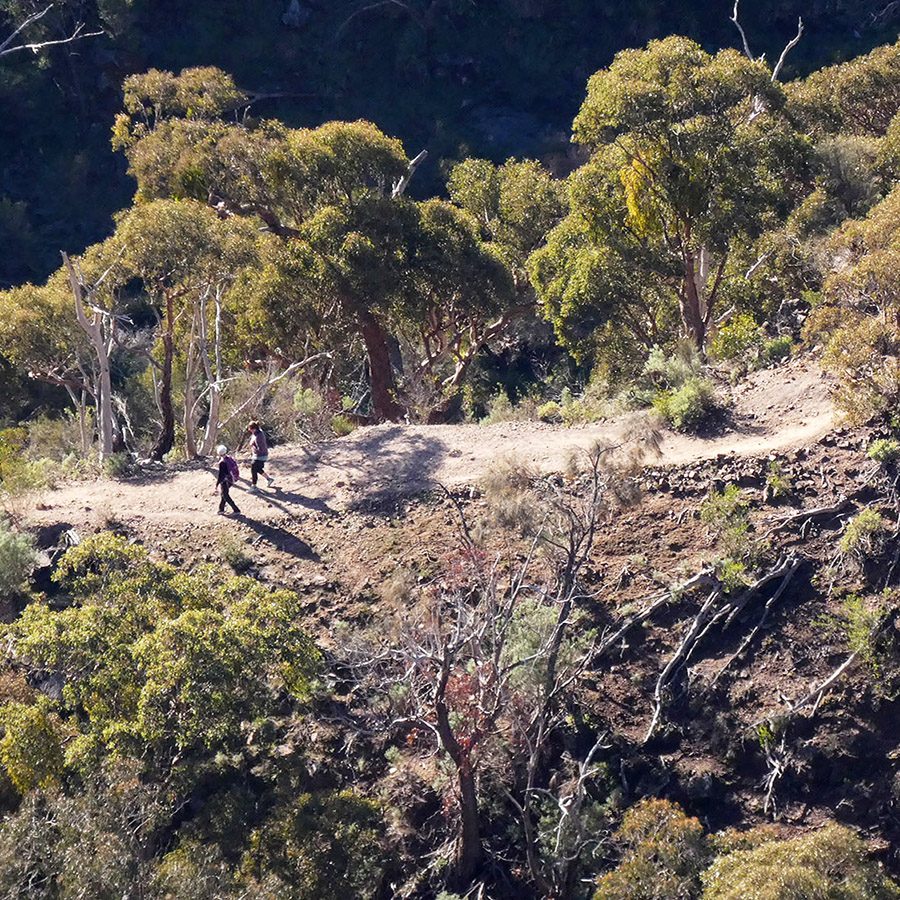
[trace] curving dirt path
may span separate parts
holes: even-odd
[[[286,445],[273,449],[270,467],[278,486],[253,496],[243,480],[232,492],[246,517],[265,521],[313,511],[338,512],[417,492],[440,483],[451,486],[472,485],[502,457],[515,456],[546,472],[563,470],[573,451],[590,447],[596,440],[614,440],[635,421],[632,415],[594,425],[568,428],[531,422],[513,422],[490,426],[470,425],[423,426],[385,425],[362,428],[347,437],[309,446]],[[752,456],[811,444],[834,427],[835,417],[826,377],[810,362],[796,361],[780,368],[756,373],[734,391],[730,423],[712,438],[666,433],[659,458],[647,462],[676,465],[726,454]],[[171,525],[216,521],[212,470],[198,465],[122,482],[106,480],[63,486],[43,496],[28,518],[36,523],[65,522],[75,526],[92,525],[104,519]],[[241,459],[243,475],[250,467]]]

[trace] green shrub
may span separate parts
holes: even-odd
[[[505,391],[501,389],[489,400],[486,406],[486,415],[480,420],[480,424],[486,425],[497,424],[504,422],[519,420],[521,416]]]
[[[41,417],[28,423],[27,455],[31,459],[47,458],[60,461],[73,454],[79,456],[83,455],[79,419],[71,413],[58,418]]]
[[[662,391],[653,399],[653,408],[673,427],[679,430],[692,431],[700,427],[716,409],[716,400],[714,387],[709,380],[701,377],[693,376],[677,389]]]
[[[818,831],[787,840],[769,840],[751,849],[740,849],[718,856],[703,876],[703,900],[747,900],[752,897],[761,900],[896,900],[900,895],[897,885],[885,876],[878,865],[868,860],[864,843],[853,831],[840,825],[832,824]]]
[[[642,801],[627,811],[615,839],[626,847],[621,863],[612,871],[599,878],[594,900],[671,900],[696,897],[699,893],[701,873],[708,863],[710,851],[708,842],[698,819],[687,817],[678,805],[665,800],[652,799]]]
[[[331,419],[330,425],[335,436],[342,437],[349,435],[356,429],[356,424],[348,417],[342,414],[336,414]]]
[[[793,347],[793,339],[789,336],[783,335],[764,342],[760,354],[762,360],[768,363],[774,363],[788,358],[791,354]]]
[[[883,466],[885,466],[897,461],[900,456],[900,444],[897,440],[884,438],[880,438],[873,441],[869,446],[867,450],[867,457],[874,460]]]
[[[861,562],[877,554],[881,550],[887,531],[887,524],[879,512],[872,508],[866,508],[861,511],[847,523],[846,529],[839,542],[839,550],[844,557],[851,557]]]
[[[727,593],[732,593],[748,586],[747,566],[745,562],[728,557],[724,557],[716,564],[716,575]]]
[[[133,472],[133,464],[130,455],[125,452],[112,453],[104,462],[103,469],[107,477],[114,479],[120,479],[128,477]]]
[[[269,890],[265,895],[290,900],[338,900],[375,898],[381,894],[381,876],[387,861],[381,841],[383,822],[377,805],[349,791],[300,794],[290,806],[279,810],[251,834],[249,849],[244,856],[241,868],[250,885],[258,884]]]
[[[717,330],[710,343],[710,354],[714,359],[726,362],[744,359],[752,352],[754,356],[762,343],[761,330],[752,316],[746,313],[738,313],[731,318]]]
[[[559,402],[553,401],[549,401],[537,407],[537,416],[541,421],[553,423],[558,423],[562,421],[562,408]]]
[[[773,499],[780,499],[789,496],[793,493],[793,486],[789,478],[784,472],[781,466],[777,461],[773,460],[769,464],[766,479],[766,485],[765,492],[768,498]]]
[[[727,590],[732,590],[745,585],[747,565],[756,559],[760,551],[760,546],[752,537],[750,532],[749,505],[741,490],[735,484],[729,484],[721,491],[712,491],[709,497],[700,507],[700,519],[716,537],[716,547],[723,554],[716,567],[718,574]]]
[[[0,598],[7,598],[20,594],[26,590],[28,579],[35,565],[36,557],[33,540],[30,535],[13,530],[4,520],[0,519]]]
[[[324,398],[319,392],[307,387],[300,387],[296,392],[293,399],[294,407],[299,415],[304,416],[313,416],[319,414],[322,410],[324,406]]]

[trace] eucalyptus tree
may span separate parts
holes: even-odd
[[[274,327],[269,347],[288,354],[304,340],[307,327],[327,328],[345,350],[358,338],[366,350],[373,414],[380,419],[396,419],[404,413],[397,377],[394,330],[406,324],[411,314],[423,315],[422,308],[461,309],[441,325],[459,335],[474,315],[487,315],[513,298],[509,277],[497,264],[497,255],[479,244],[476,231],[464,223],[464,216],[406,199],[404,189],[421,156],[409,161],[400,143],[367,122],[331,122],[314,129],[289,129],[277,122],[227,121],[240,99],[229,77],[214,70],[189,70],[178,77],[153,72],[126,80],[126,112],[117,119],[113,143],[125,150],[138,185],[136,200],[144,202],[161,197],[192,198],[210,204],[221,217],[257,217],[285,246],[271,254],[255,287],[261,322]],[[455,266],[432,250],[436,242],[460,253]]]
[[[734,245],[757,235],[789,211],[797,169],[806,147],[784,116],[785,96],[764,63],[726,49],[712,56],[687,38],[672,37],[618,54],[611,65],[591,77],[586,98],[574,123],[574,139],[591,150],[591,159],[570,177],[571,212],[529,261],[529,271],[546,313],[564,344],[582,350],[604,332],[625,330],[638,346],[648,347],[673,337],[672,322],[702,350]]]

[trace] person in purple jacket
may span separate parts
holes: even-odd
[[[226,503],[230,506],[235,516],[240,516],[241,512],[230,495],[230,488],[235,484],[237,469],[236,463],[227,453],[227,448],[223,445],[219,445],[216,450],[218,459],[218,475],[214,491],[220,493],[220,501],[218,511],[218,515],[225,515]]]
[[[268,456],[268,444],[264,433],[258,422],[254,420],[249,423],[247,427],[250,437],[251,473],[251,491],[259,491],[257,483],[259,475],[264,475],[270,487],[276,480],[264,471]]]

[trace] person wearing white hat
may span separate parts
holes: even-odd
[[[218,476],[214,492],[218,491],[220,495],[220,501],[217,515],[225,515],[226,503],[230,506],[235,515],[241,515],[240,510],[230,496],[230,488],[237,481],[239,471],[236,461],[229,456],[225,445],[219,445],[216,449],[217,456],[219,461],[218,468]]]

